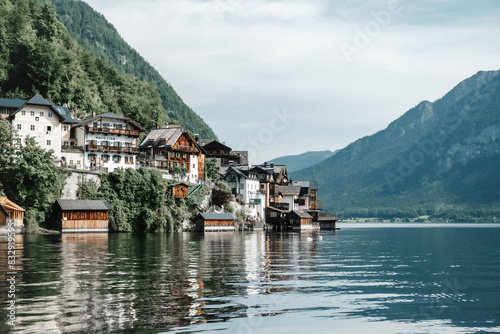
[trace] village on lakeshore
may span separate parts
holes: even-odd
[[[160,125],[148,132],[139,124],[128,118],[109,112],[80,119],[74,118],[74,113],[64,106],[53,105],[38,93],[29,100],[0,98],[0,116],[9,121],[17,135],[17,144],[21,144],[28,137],[33,137],[41,148],[53,151],[54,164],[79,175],[97,175],[121,170],[143,168],[158,170],[163,178],[173,180],[171,187],[173,197],[187,199],[196,192],[201,185],[210,185],[214,190],[218,187],[206,178],[206,166],[210,163],[215,164],[221,179],[229,185],[233,203],[247,212],[245,221],[237,222],[233,214],[208,202],[199,215],[192,219],[189,229],[199,231],[225,231],[267,229],[278,230],[304,230],[335,229],[338,218],[322,211],[322,205],[318,197],[318,184],[314,181],[289,179],[286,165],[277,165],[270,163],[251,165],[246,151],[234,151],[227,145],[216,140],[201,138],[186,131],[178,124]],[[106,200],[81,200],[70,194],[64,195],[53,204],[57,219],[55,226],[60,232],[108,232],[109,211],[113,209]],[[22,228],[25,209],[5,197],[0,197],[0,225]]]

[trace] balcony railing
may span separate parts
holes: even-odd
[[[109,152],[130,153],[139,153],[139,148],[135,147],[116,146],[98,145],[86,145],[86,150],[89,151]]]
[[[83,151],[83,146],[69,145],[62,145],[61,148],[62,151]]]
[[[186,152],[197,152],[197,149],[194,147],[178,145],[174,150],[176,150]]]
[[[139,136],[139,130],[134,130],[118,129],[110,128],[92,127],[88,126],[87,128],[89,132],[96,133],[113,134],[120,135],[135,136]]]

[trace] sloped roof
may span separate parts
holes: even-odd
[[[202,139],[198,139],[198,141],[197,141],[200,146],[203,146],[208,144],[214,141],[214,139],[204,138],[200,138]]]
[[[59,115],[63,118],[63,122],[74,122],[68,108],[67,108],[63,106],[54,106],[53,108],[57,111]]]
[[[299,186],[279,186],[279,193],[283,194],[292,195],[299,195],[300,193],[301,187]]]
[[[112,209],[109,203],[105,200],[76,200],[58,199],[56,202],[63,211],[107,211]]]
[[[0,203],[0,212],[3,213],[5,217],[9,218],[10,216],[10,215]]]
[[[0,98],[0,107],[9,108],[14,108],[18,109],[25,105],[27,101],[28,100],[16,99],[12,99]]]
[[[26,104],[40,105],[47,106],[52,106],[52,104],[50,103],[39,94],[35,94],[30,100],[28,100]]]
[[[313,219],[313,217],[309,214],[307,212],[301,211],[292,211],[287,215],[290,216],[296,216],[302,219]]]
[[[235,220],[234,216],[232,214],[226,213],[200,213],[200,216],[205,220]]]
[[[0,205],[6,210],[21,211],[25,211],[24,209],[15,203],[10,200],[6,197],[0,197]]]
[[[175,143],[182,134],[184,129],[177,127],[174,128],[165,128],[155,129],[148,133],[146,137],[140,145],[141,148],[162,147],[170,147],[175,144]],[[152,144],[150,143],[152,140]]]
[[[232,149],[226,145],[217,141],[218,140],[212,140],[211,142],[207,143],[204,145],[203,146],[205,150],[220,150],[231,151]]]
[[[95,116],[88,117],[82,120],[80,120],[76,126],[77,127],[84,125],[86,125],[100,119],[104,118],[120,120],[124,121],[129,122],[140,130],[145,130],[141,126],[130,119],[121,115],[116,114],[111,112],[110,112],[99,114]]]

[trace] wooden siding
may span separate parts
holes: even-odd
[[[205,179],[204,177],[205,175],[205,155],[201,153],[200,154],[198,158],[198,179],[202,181],[206,180]]]
[[[234,221],[232,220],[207,220],[199,219],[197,222],[196,226],[196,230],[201,232],[202,231],[234,231],[235,229]]]
[[[62,213],[62,217],[61,217],[63,221],[66,220],[71,221],[76,220],[89,221],[96,220],[94,221],[103,220],[108,220],[108,212],[106,211],[65,211],[63,212]]]
[[[188,194],[188,188],[186,185],[180,184],[172,187],[172,193],[174,198],[187,198]]]
[[[62,231],[63,230],[95,230],[108,229],[108,220],[63,220],[61,224]]]

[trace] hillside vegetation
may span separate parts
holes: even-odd
[[[185,128],[193,134],[197,133],[203,138],[217,138],[212,129],[204,122],[202,118],[186,105],[173,88],[142,56],[126,43],[113,26],[108,22],[104,16],[98,13],[87,4],[81,1],[69,0],[52,0],[58,17],[67,29],[70,36],[91,53],[123,74],[130,75],[143,81],[152,83],[161,98],[161,104],[168,114],[169,119],[184,125]]]
[[[316,179],[319,183],[319,195],[326,208],[344,217],[416,217],[425,215],[463,220],[475,220],[479,218],[490,222],[500,215],[500,114],[500,77],[497,71],[479,73],[462,82],[442,98],[434,102],[424,101],[393,122],[385,129],[373,135],[358,140],[328,159],[312,167],[293,173],[293,179]]]

